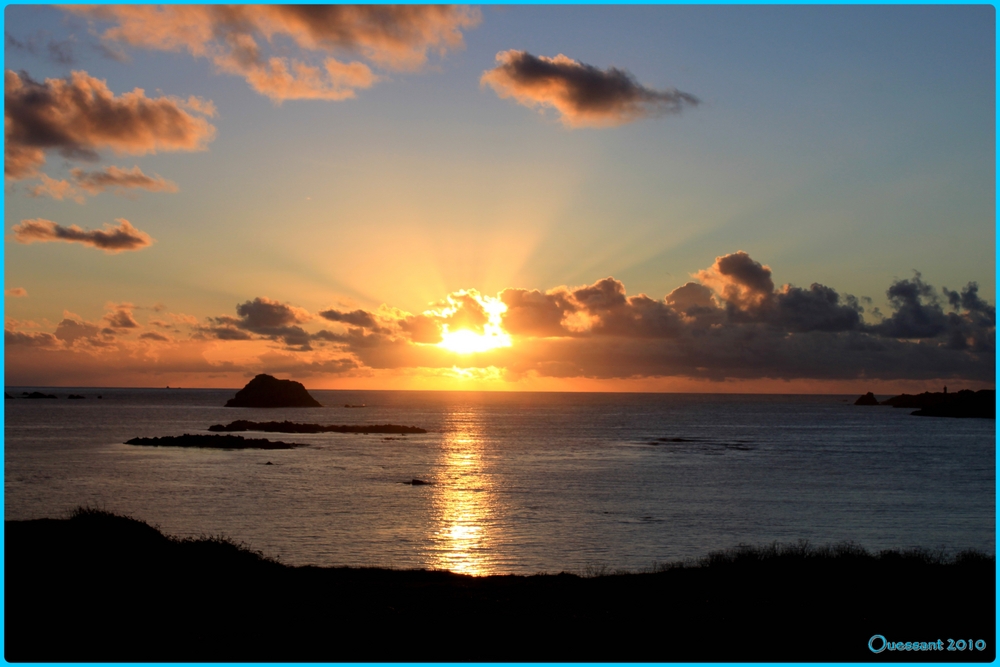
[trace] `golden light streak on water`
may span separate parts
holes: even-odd
[[[446,434],[439,462],[441,472],[435,485],[433,505],[435,518],[432,540],[434,544],[433,568],[480,576],[496,572],[496,564],[490,553],[497,536],[492,533],[495,498],[491,478],[486,469],[483,441],[476,427],[478,421],[475,414],[466,413],[454,416],[461,428]]]

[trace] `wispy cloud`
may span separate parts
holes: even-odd
[[[481,78],[481,84],[490,86],[501,98],[512,98],[524,106],[536,108],[552,108],[558,113],[562,122],[569,127],[595,127],[619,125],[644,118],[680,112],[683,108],[697,105],[700,101],[692,95],[674,89],[658,90],[640,85],[629,72],[613,67],[604,70],[572,59],[562,54],[553,57],[535,56],[525,51],[509,50],[496,54],[497,67],[484,73]]]

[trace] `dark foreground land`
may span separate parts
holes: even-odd
[[[707,557],[698,564],[639,574],[468,577],[445,572],[341,568],[287,567],[224,539],[171,540],[142,522],[101,512],[80,509],[71,519],[6,522],[5,658],[9,661],[814,661],[915,662],[992,661],[995,655],[995,560],[969,552],[949,562],[922,552],[869,554],[856,547],[740,549]],[[894,642],[985,640],[984,651],[869,651],[868,642],[876,633]]]

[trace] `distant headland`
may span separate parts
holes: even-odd
[[[291,380],[281,380],[266,374],[259,374],[253,379],[231,399],[226,403],[225,407],[242,407],[265,408],[292,407],[324,407],[311,396],[302,384]]]
[[[962,390],[950,393],[945,386],[943,392],[926,392],[914,395],[904,393],[879,402],[871,391],[860,397],[853,404],[865,406],[889,406],[897,408],[917,408],[911,415],[962,418],[995,418],[995,390]]]

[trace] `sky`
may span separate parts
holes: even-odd
[[[994,387],[995,378],[995,9],[991,6],[270,6],[31,6],[5,8],[5,374],[7,386],[239,387],[259,372],[299,380],[309,388],[864,393]]]

